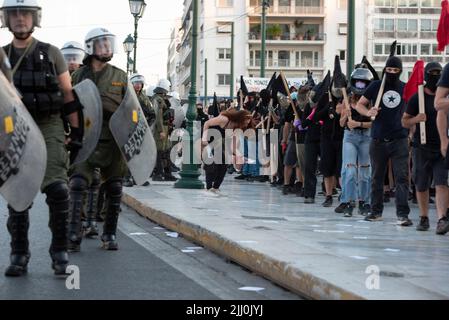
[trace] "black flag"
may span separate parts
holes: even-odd
[[[362,64],[363,64],[365,68],[369,69],[373,75],[375,81],[380,80],[379,76],[375,69],[374,68],[367,59],[365,55],[362,60]]]
[[[395,56],[397,51],[397,41],[395,40],[392,44],[390,48],[390,57]]]
[[[340,88],[338,89],[345,88],[346,88],[347,84],[347,80],[345,75],[343,74],[341,66],[340,58],[337,54],[335,57],[334,71],[333,74],[333,83],[335,88]]]
[[[215,91],[214,94],[213,103],[208,113],[212,116],[214,117],[218,117],[220,114],[220,112],[217,97]]]

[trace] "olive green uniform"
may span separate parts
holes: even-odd
[[[171,146],[168,135],[169,131],[169,122],[170,118],[169,113],[170,111],[162,96],[156,94],[153,98],[155,102],[156,108],[158,108],[156,111],[156,117],[154,137],[155,139],[158,152],[165,152],[170,150]],[[165,132],[165,138],[161,140],[160,134]]]
[[[74,85],[86,79],[92,80],[96,85],[99,91],[103,106],[103,119],[102,130],[99,142],[93,154],[84,162],[73,167],[73,174],[83,176],[87,181],[90,186],[94,178],[94,172],[95,168],[100,168],[103,180],[106,181],[113,177],[125,177],[127,170],[127,166],[109,128],[109,122],[113,114],[119,107],[125,95],[127,88],[127,76],[125,72],[107,63],[103,70],[95,73],[90,66],[84,66],[72,74],[72,81]]]
[[[146,118],[149,126],[151,126],[154,121],[156,117],[156,114],[152,104],[149,98],[144,94],[142,90],[138,94],[138,99]]]
[[[45,176],[41,188],[42,193],[49,186],[57,182],[68,182],[69,156],[65,144],[65,139],[64,126],[60,114],[54,114],[47,117],[33,117],[42,133],[45,140],[47,151],[47,166]],[[48,51],[48,59],[50,63],[52,63],[58,76],[68,71],[67,65],[61,52],[54,46],[50,45]],[[14,56],[19,57],[25,52],[25,49],[11,47],[11,49],[5,47],[5,51],[10,58]],[[38,42],[34,37],[28,55],[35,51]]]

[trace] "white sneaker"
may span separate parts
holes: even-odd
[[[204,195],[210,197],[217,197],[220,195],[213,191],[215,189],[209,189],[211,190],[206,190],[204,191]]]
[[[218,189],[211,189],[211,192],[215,193],[217,196],[223,197],[227,197],[227,195],[223,193]]]

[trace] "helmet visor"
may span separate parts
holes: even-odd
[[[2,27],[7,27],[11,29],[15,32],[28,32],[32,31],[36,27],[40,27],[41,13],[40,9],[36,8],[30,8],[26,7],[24,8],[16,7],[11,8],[3,8],[0,12],[0,16],[2,23]],[[27,25],[28,20],[32,25]],[[21,30],[15,30],[19,28]]]
[[[64,52],[63,55],[65,60],[67,64],[79,64],[79,65],[83,63],[84,55],[84,53],[78,51],[78,53],[68,53]]]
[[[357,81],[355,82],[355,86],[357,89],[361,89],[362,90],[367,88],[367,83],[363,81]]]
[[[94,55],[101,57],[111,57],[116,51],[116,45],[115,36],[111,36],[110,35],[99,38],[93,40],[93,51]]]

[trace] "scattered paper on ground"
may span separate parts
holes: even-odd
[[[179,234],[176,232],[166,232],[166,234],[168,237],[177,238],[178,238]]]
[[[239,290],[244,291],[250,291],[257,292],[265,290],[264,288],[256,287],[242,287],[240,288],[239,289]]]

